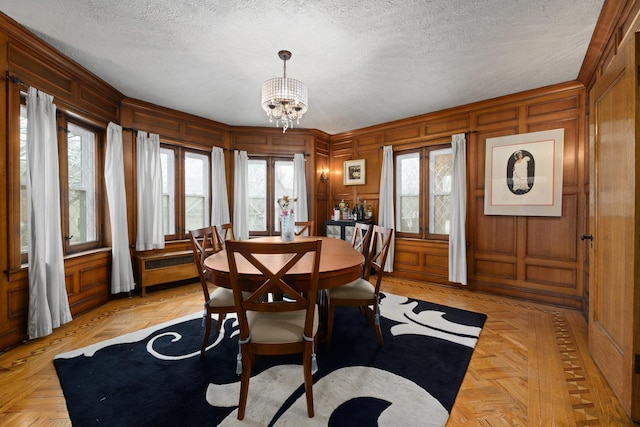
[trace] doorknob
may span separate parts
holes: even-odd
[[[589,234],[590,235],[582,235],[581,234],[580,239],[584,241],[585,240],[589,240],[593,241],[593,235]]]

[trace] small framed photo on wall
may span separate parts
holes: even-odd
[[[343,185],[360,185],[365,184],[366,172],[364,159],[360,159],[356,160],[344,161],[343,181]]]

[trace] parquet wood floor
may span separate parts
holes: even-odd
[[[520,426],[635,426],[627,417],[588,353],[586,323],[581,314],[575,311],[496,296],[395,278],[385,278],[382,290],[487,314],[488,318],[456,401],[447,426],[481,426],[485,427]],[[201,310],[202,296],[198,283],[149,292],[145,298],[138,297],[116,299],[95,310],[76,317],[71,323],[56,329],[52,335],[26,343],[0,354],[0,426],[70,426],[64,399],[52,361],[55,355]]]

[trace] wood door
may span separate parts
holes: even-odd
[[[638,422],[640,418],[639,367],[634,365],[640,339],[639,278],[638,263],[640,259],[639,241],[640,235],[639,219],[640,193],[637,188],[640,174],[636,174],[639,152],[636,148],[636,115],[638,102],[636,72],[635,36],[631,36],[619,50],[612,63],[594,86],[590,93],[590,167],[593,184],[590,188],[590,228],[593,232],[590,255],[589,351],[628,414]]]

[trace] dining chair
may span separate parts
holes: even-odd
[[[204,306],[203,319],[204,331],[200,354],[201,358],[204,356],[212,324],[212,316],[217,313],[218,317],[216,328],[216,333],[220,332],[222,324],[226,318],[226,314],[235,312],[235,307],[232,290],[227,288],[217,287],[212,293],[209,288],[215,286],[207,280],[207,273],[203,264],[206,257],[220,250],[220,246],[216,244],[216,232],[213,226],[190,230],[190,239],[194,257],[204,297]]]
[[[351,243],[352,247],[361,253],[366,256],[366,252],[369,248],[368,244],[372,229],[373,229],[372,225],[368,223],[356,222],[354,228]]]
[[[226,223],[218,226],[213,226],[215,233],[216,239],[216,243],[219,247],[219,251],[225,248],[225,242],[229,240],[235,240],[232,223]]]
[[[250,378],[255,355],[277,355],[302,353],[303,363],[303,372],[308,416],[314,417],[312,375],[315,368],[315,346],[319,320],[316,299],[319,277],[319,265],[322,240],[317,240],[298,242],[270,242],[228,241],[226,248],[229,267],[229,277],[233,292],[240,330],[237,372],[241,377],[239,404],[237,419],[242,420],[245,414]],[[311,274],[303,289],[293,286],[287,273],[296,266],[305,267]],[[255,268],[261,273],[259,281],[250,281],[246,276],[238,272],[238,266]],[[291,298],[286,300],[274,300],[268,297],[270,293],[287,294]],[[250,296],[243,296],[242,290],[252,292]]]
[[[300,236],[306,231],[308,232],[307,236],[315,236],[315,221],[295,221],[294,224],[295,230],[295,234],[296,236]]]
[[[365,269],[362,277],[345,285],[325,290],[327,309],[327,337],[330,342],[332,335],[336,306],[352,306],[364,308],[367,316],[367,321],[371,322],[371,314],[374,313],[374,325],[379,345],[384,345],[380,323],[380,288],[384,272],[384,268],[393,233],[393,229],[376,225],[373,225],[369,242],[369,249],[365,263]],[[375,285],[370,282],[372,270],[375,274]]]

